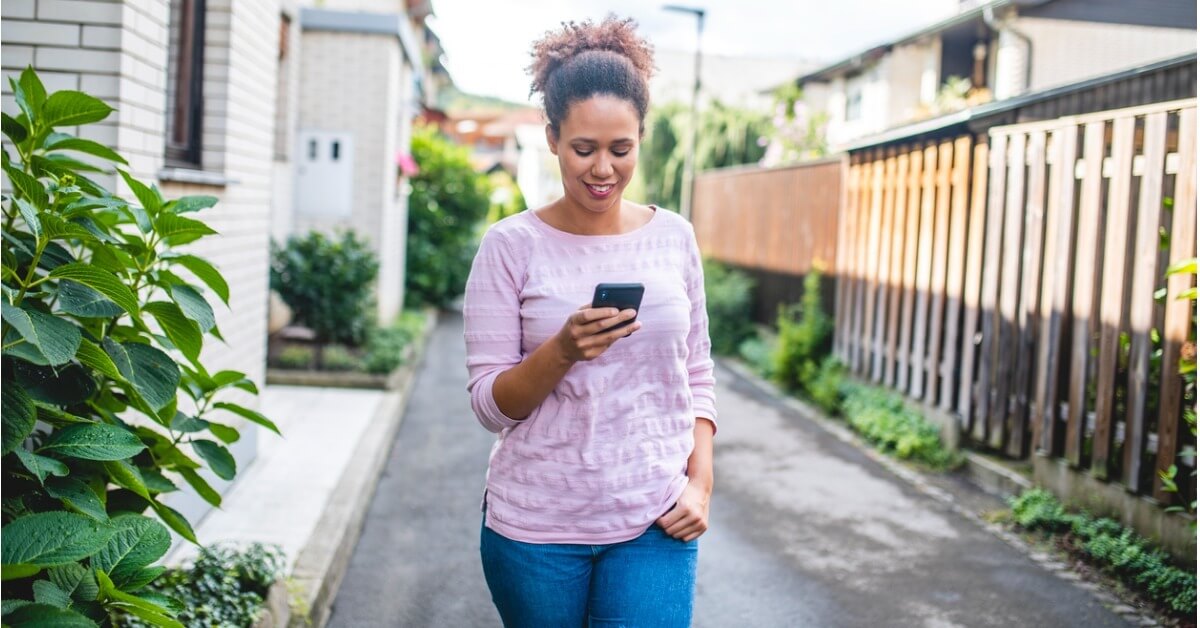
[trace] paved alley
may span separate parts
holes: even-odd
[[[1020,552],[897,479],[853,447],[833,437],[725,368],[718,371],[719,430],[715,452],[717,487],[713,500],[710,531],[702,538],[694,625],[700,628],[822,626],[834,627],[915,626],[934,628],[992,626],[1126,626],[1125,621],[1101,606],[1092,596],[1044,570]],[[492,436],[473,419],[466,394],[461,316],[446,313],[432,337],[401,428],[334,607],[330,627],[402,626],[467,628],[500,626],[478,563],[479,503]]]

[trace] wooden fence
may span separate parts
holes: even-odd
[[[739,266],[795,275],[804,275],[814,263],[828,271],[834,262],[842,180],[842,158],[835,159],[779,168],[731,168],[704,172],[697,176],[694,185],[692,219],[702,252],[707,256]]]
[[[848,169],[846,207],[838,235],[835,352],[854,372],[957,415],[973,441],[1022,459],[1034,448],[1134,491],[1169,500],[1155,472],[1179,463],[1181,479],[1191,471],[1179,459],[1184,399],[1178,365],[1181,350],[1194,351],[1193,310],[1175,296],[1194,284],[1194,276],[1163,277],[1168,262],[1196,255],[1195,99],[991,128],[987,137],[967,135],[940,141],[864,151],[852,155]]]

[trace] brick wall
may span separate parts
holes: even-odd
[[[302,80],[300,89],[298,125],[300,129],[344,132],[353,135],[354,145],[353,199],[351,216],[342,219],[297,215],[293,217],[293,229],[300,234],[312,229],[325,230],[350,227],[370,242],[380,257],[381,269],[377,292],[378,312],[381,320],[390,320],[398,312],[401,297],[403,257],[396,254],[402,249],[406,223],[399,219],[402,213],[396,206],[396,151],[400,133],[399,122],[402,112],[399,83],[404,72],[400,45],[395,36],[338,32],[304,31],[301,48]]]

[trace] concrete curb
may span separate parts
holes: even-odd
[[[387,392],[377,407],[371,423],[360,438],[350,462],[344,470],[332,497],[308,541],[298,555],[292,574],[295,605],[287,625],[323,627],[328,620],[333,602],[361,533],[366,513],[400,425],[415,375],[422,362],[428,338],[437,322],[437,311],[429,310],[425,331],[418,343],[414,358],[405,365],[401,385],[397,390]]]
[[[916,490],[928,496],[997,537],[1058,577],[1089,593],[1104,606],[1133,624],[1140,626],[1160,626],[1156,618],[1130,606],[1096,584],[1085,581],[1066,563],[1049,554],[1037,551],[1021,538],[998,524],[987,521],[978,514],[963,506],[953,493],[932,484],[919,472],[880,452],[845,425],[829,417],[819,410],[787,394],[772,383],[764,380],[744,365],[733,360],[718,358],[719,364],[736,375],[743,381],[776,398],[795,412],[840,440],[853,446],[897,477],[908,483]],[[1001,493],[1011,487],[1032,487],[1032,482],[1019,474],[973,452],[961,451],[967,459],[966,474],[969,479],[974,477],[992,485]],[[985,491],[992,492],[988,487],[979,485],[973,478],[971,481]]]

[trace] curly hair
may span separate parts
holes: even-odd
[[[652,47],[636,33],[636,21],[630,18],[619,19],[611,15],[598,24],[586,19],[583,23],[567,22],[558,31],[548,31],[544,37],[533,44],[532,52],[533,60],[529,70],[533,77],[530,94],[541,92],[546,115],[555,136],[572,103],[600,94],[609,94],[625,100],[634,106],[642,131],[649,104],[648,81],[654,70]]]

